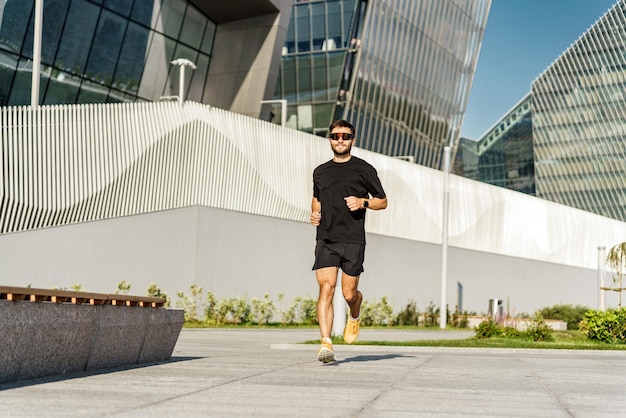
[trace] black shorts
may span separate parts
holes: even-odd
[[[346,274],[357,277],[364,271],[363,267],[365,248],[365,244],[343,243],[336,243],[325,240],[317,240],[315,251],[315,262],[312,270],[315,270],[326,267],[339,267]]]

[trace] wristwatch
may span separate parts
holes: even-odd
[[[369,204],[369,201],[366,199],[364,199],[363,204],[363,208],[368,208]]]

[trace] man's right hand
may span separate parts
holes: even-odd
[[[319,226],[321,221],[321,213],[319,212],[312,212],[311,215],[310,219],[310,223],[314,226]]]

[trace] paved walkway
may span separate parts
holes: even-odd
[[[358,346],[335,346],[338,361],[324,366],[316,360],[317,346],[296,344],[305,340],[318,338],[317,330],[183,329],[171,362],[154,365],[0,385],[0,417],[83,416],[146,417],[459,417],[626,417],[626,352],[592,351],[482,349]],[[377,331],[364,329],[360,340],[409,340],[431,338],[465,338],[474,332]]]

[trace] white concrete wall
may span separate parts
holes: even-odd
[[[125,280],[132,285],[130,294],[144,295],[151,282],[155,283],[176,302],[179,290],[189,294],[189,286],[194,283],[202,286],[204,293],[210,290],[219,297],[243,296],[262,298],[266,292],[278,304],[278,293],[284,293],[284,310],[296,296],[317,298],[317,287],[312,270],[315,230],[310,224],[206,207],[197,206],[172,210],[36,230],[0,235],[0,285],[67,288],[79,282],[85,291],[113,293],[119,281]],[[597,271],[450,247],[449,251],[448,302],[452,310],[457,302],[457,282],[463,285],[463,310],[487,312],[489,298],[504,299],[512,314],[531,313],[537,309],[559,303],[579,304],[597,308]],[[365,270],[361,282],[361,288],[367,300],[374,302],[386,295],[398,312],[412,299],[423,312],[431,300],[438,307],[440,299],[440,245],[373,234],[368,234]],[[616,306],[616,295],[607,294],[608,306]]]

